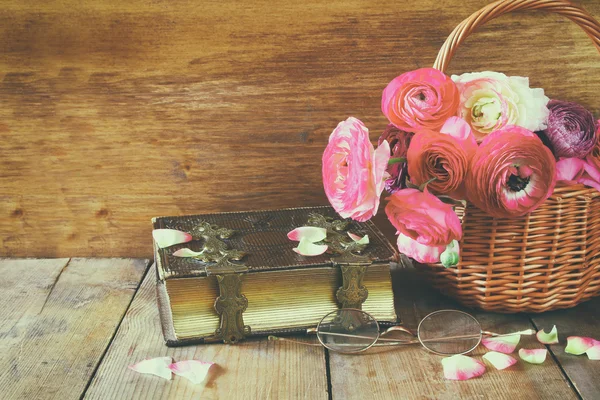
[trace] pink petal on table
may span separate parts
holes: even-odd
[[[589,348],[586,352],[587,355],[590,360],[600,360],[600,341],[595,341],[597,342],[593,347]]]
[[[369,244],[369,239],[368,235],[365,235],[364,237],[348,232],[349,237],[355,242],[359,244]]]
[[[202,254],[202,252],[196,252],[188,248],[183,248],[178,250],[173,253],[173,256],[185,258],[194,257],[198,256]]]
[[[159,248],[163,248],[171,246],[177,244],[184,243],[188,242],[192,240],[192,236],[188,233],[177,230],[171,229],[156,229],[152,231],[152,235],[156,243]]]
[[[305,238],[313,243],[321,241],[326,238],[326,229],[324,228],[308,226],[303,226],[305,227],[300,227],[293,230],[288,233],[287,236],[290,240],[299,241],[303,238]]]
[[[302,238],[299,243],[298,247],[292,249],[297,253],[304,256],[315,256],[323,254],[329,247],[326,245],[318,245],[311,242],[307,238]]]
[[[541,330],[537,332],[536,336],[539,342],[543,344],[554,344],[559,343],[557,329],[555,325],[554,325],[552,329],[549,333],[545,333],[545,331]]]
[[[544,362],[546,358],[547,353],[547,349],[527,349],[521,348],[518,353],[520,358],[525,361],[532,364],[540,364]]]
[[[489,361],[497,370],[502,370],[511,366],[515,364],[518,361],[514,358],[506,354],[494,351],[490,351],[483,355],[483,359]]]
[[[170,371],[169,366],[172,362],[172,357],[158,357],[155,358],[143,360],[135,364],[129,366],[128,368],[139,373],[155,375],[168,380],[171,380],[172,376],[171,369]]]
[[[484,364],[470,357],[463,355],[456,355],[442,359],[443,370],[444,372],[444,378],[452,380],[465,380],[482,375],[486,369]]]
[[[521,334],[512,334],[508,335],[493,337],[487,337],[482,339],[482,344],[487,348],[491,350],[507,354],[511,353],[514,351],[520,340]]]
[[[174,363],[169,365],[169,368],[172,372],[189,380],[194,384],[198,384],[202,382],[206,377],[208,373],[210,368],[214,363],[210,362],[206,362],[197,360],[187,360]]]
[[[586,337],[571,336],[567,338],[567,345],[564,352],[575,355],[580,355],[584,353],[589,349],[593,347],[598,341],[592,338]]]

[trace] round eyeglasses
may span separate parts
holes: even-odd
[[[467,313],[457,310],[442,310],[433,312],[424,317],[418,325],[416,332],[402,326],[393,326],[382,332],[376,319],[367,312],[356,309],[338,309],[324,316],[315,328],[308,329],[307,333],[316,334],[320,344],[313,344],[291,339],[269,336],[269,340],[280,340],[309,345],[323,346],[332,351],[343,353],[360,353],[372,347],[391,346],[414,344],[420,344],[426,349],[436,354],[443,355],[465,354],[474,350],[485,336],[494,337],[517,334],[535,334],[534,330],[529,330],[507,334],[499,334],[482,330],[481,326],[475,317]],[[389,337],[396,332],[410,335],[410,339],[401,339]]]

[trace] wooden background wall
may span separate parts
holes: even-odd
[[[404,71],[431,65],[444,39],[456,24],[489,1],[481,0],[359,1],[355,0],[187,1],[183,0],[79,1],[41,1],[3,0],[0,9],[0,255],[57,257],[80,256],[151,257],[150,217],[156,216],[327,204],[320,181],[320,156],[330,133],[339,121],[352,114],[366,122],[374,142],[387,122],[380,112],[380,92],[391,79]],[[579,101],[599,114],[600,58],[586,36],[567,19],[544,13],[523,13],[498,19],[467,41],[450,67],[450,73],[487,69],[531,76],[532,85],[545,87],[549,96]],[[600,1],[578,0],[587,10],[600,19]]]

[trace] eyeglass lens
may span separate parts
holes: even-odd
[[[467,353],[476,348],[479,344],[482,338],[482,333],[480,324],[474,317],[469,314],[456,310],[442,310],[430,314],[423,319],[420,323],[417,331],[418,337],[424,347],[435,353],[446,355],[463,354]]]
[[[482,338],[482,331],[479,323],[472,315],[456,310],[441,310],[427,315],[420,323],[417,330],[418,339],[425,348],[435,353],[445,355],[464,354],[470,352],[478,346]],[[363,351],[374,345],[380,336],[378,323],[370,314],[356,309],[339,309],[328,314],[322,319],[317,328],[317,336],[322,345],[331,350],[344,353],[355,353]]]
[[[355,309],[339,309],[328,314],[322,319],[317,328],[317,336],[322,345],[331,350],[344,353],[354,353],[364,351],[373,345],[377,340],[379,336],[379,326],[376,320],[372,316],[365,312]]]

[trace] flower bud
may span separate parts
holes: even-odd
[[[448,244],[444,252],[440,256],[440,260],[444,267],[447,268],[457,265],[459,261],[459,245],[457,240],[453,240],[450,244]]]

